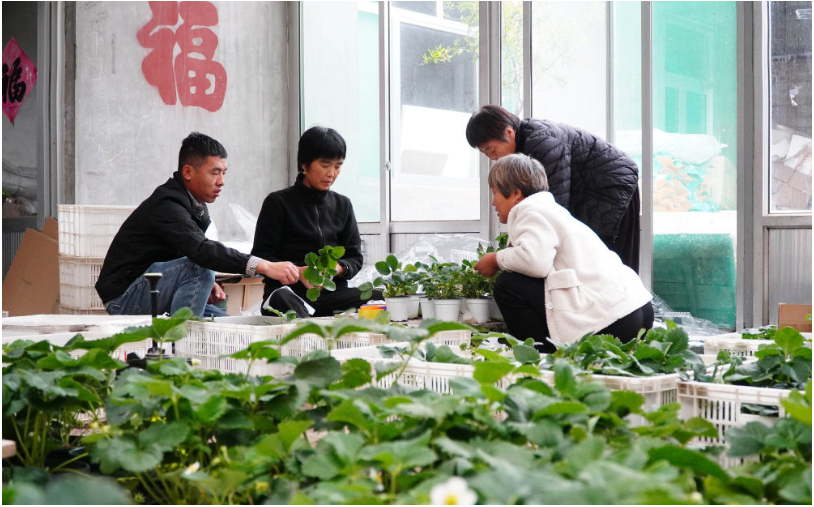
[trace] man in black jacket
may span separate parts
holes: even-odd
[[[552,193],[557,203],[568,209],[573,216],[590,227],[610,249],[618,254],[623,263],[638,273],[640,233],[639,216],[638,167],[632,159],[619,149],[590,133],[572,126],[545,120],[529,119],[523,120],[500,106],[488,105],[483,107],[470,118],[466,130],[467,140],[471,146],[477,148],[492,160],[514,153],[523,153],[537,159],[544,167]]]
[[[143,274],[153,272],[163,273],[159,283],[158,314],[171,313],[188,306],[197,316],[202,316],[208,300],[224,300],[223,290],[215,283],[213,270],[230,273],[262,274],[288,285],[298,280],[298,269],[290,262],[271,262],[238,251],[206,238],[204,233],[211,222],[206,204],[214,202],[220,194],[227,169],[227,152],[219,142],[196,131],[184,139],[179,154],[178,169],[168,181],[157,188],[149,198],[142,202],[120,228],[108,251],[95,287],[109,314],[151,314],[150,286]]]

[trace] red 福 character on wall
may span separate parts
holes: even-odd
[[[207,27],[216,26],[218,22],[217,8],[209,2],[178,2],[148,2],[154,17],[136,34],[142,46],[154,50],[142,61],[142,69],[147,82],[159,89],[159,94],[165,104],[174,105],[178,98],[183,106],[197,106],[215,112],[222,106],[225,97],[227,78],[225,68],[213,59],[218,43],[217,35]],[[174,57],[176,43],[182,51]],[[173,31],[180,18],[184,22]]]
[[[192,105],[202,107],[210,111],[216,111],[222,106],[225,95],[227,80],[225,69],[220,63],[212,60],[219,39],[211,29],[202,27],[216,26],[218,22],[218,12],[211,2],[182,2],[180,6],[180,14],[185,22],[177,29],[176,36],[181,52],[175,59],[175,73],[179,99],[184,106]]]
[[[158,88],[162,101],[168,105],[175,105],[177,99],[175,78],[173,70],[173,55],[175,44],[175,34],[173,30],[178,21],[178,2],[163,2],[155,1],[149,3],[153,16],[151,20],[137,32],[137,37],[141,46],[154,50],[142,60],[142,70],[147,82]],[[157,31],[153,32],[155,28],[161,26]]]

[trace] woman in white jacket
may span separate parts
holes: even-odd
[[[611,251],[591,229],[570,215],[566,209],[556,203],[548,190],[547,178],[540,162],[524,154],[511,154],[499,159],[490,170],[488,183],[493,195],[492,203],[498,214],[500,222],[508,224],[509,247],[497,252],[485,254],[474,267],[481,274],[489,277],[502,270],[495,283],[494,296],[507,324],[509,333],[519,339],[533,338],[543,352],[554,352],[554,343],[569,344],[588,334],[611,334],[626,342],[636,337],[640,329],[651,329],[654,317],[650,293],[643,285],[636,272],[623,264],[617,254]]]

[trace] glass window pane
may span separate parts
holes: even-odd
[[[613,79],[613,130],[609,137],[612,143],[634,159],[641,170],[642,164],[642,116],[641,103],[642,99],[641,84],[641,2],[613,2],[613,53],[611,62]]]
[[[812,110],[811,106],[812,86],[812,41],[811,2],[785,2],[771,1],[770,6],[769,24],[770,38],[770,59],[769,63],[771,100],[770,159],[770,212],[812,211],[812,179],[811,172],[812,150]]]
[[[302,109],[304,130],[316,124],[334,128],[346,139],[347,155],[341,175],[331,189],[350,198],[358,222],[376,222],[380,220],[380,134],[378,8],[377,2],[302,2]],[[296,154],[292,154],[292,163],[296,163]]]
[[[501,105],[508,110],[521,117],[523,116],[523,50],[522,46],[523,38],[523,10],[521,1],[508,1],[501,2],[502,12],[502,20],[501,64],[502,84]]]
[[[737,43],[736,3],[732,2],[653,2],[653,150],[653,290],[675,312],[688,312],[694,317],[708,320],[724,327],[735,328],[735,283],[737,128]]]
[[[407,10],[428,15],[435,16],[437,12],[438,2],[434,1],[392,1],[392,7],[404,10]]]
[[[607,2],[589,2],[547,1],[532,3],[532,117],[566,123],[588,131],[602,138],[606,138],[607,95],[606,91],[607,73]]]
[[[13,125],[5,114],[2,120],[2,143],[3,201],[8,203],[3,206],[4,218],[15,219],[19,217],[36,216],[40,207],[39,200],[46,196],[40,194],[40,171],[38,167],[38,146],[37,139],[42,135],[39,123],[39,93],[43,88],[43,78],[40,74],[40,82],[30,88],[28,95],[22,103]],[[23,51],[35,65],[40,65],[38,54],[38,4],[34,2],[6,2],[1,5],[4,18],[2,42],[4,49],[13,36]],[[20,77],[15,77],[11,80],[15,90],[19,92],[23,88],[15,81],[24,82]],[[18,247],[14,246],[3,265],[7,266]],[[4,108],[7,97],[5,91],[7,73],[4,71]],[[12,69],[10,73],[14,77],[14,64],[10,62]],[[4,245],[4,253],[9,254]],[[17,66],[21,73],[23,68]]]
[[[480,218],[480,190],[478,152],[469,146],[465,137],[466,124],[478,105],[478,2],[445,2],[441,15],[427,15],[405,10],[394,4],[391,9],[391,131],[392,153],[391,190],[391,218],[395,221],[476,220]]]

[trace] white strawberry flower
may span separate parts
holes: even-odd
[[[477,494],[470,489],[464,479],[456,476],[449,479],[446,482],[435,485],[430,492],[430,500],[432,505],[474,505],[477,501]]]
[[[200,468],[200,463],[196,461],[187,467],[183,473],[184,476],[187,476],[193,474],[199,470]]]

